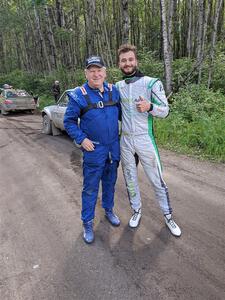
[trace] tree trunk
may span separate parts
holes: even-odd
[[[212,35],[211,47],[210,56],[209,68],[208,81],[208,88],[210,88],[212,79],[213,69],[213,64],[215,48],[217,34],[218,26],[217,26],[218,24],[219,16],[221,9],[223,1],[224,0],[217,0],[216,6],[214,19],[214,23]]]
[[[202,45],[203,27],[203,23],[204,5],[204,0],[199,0],[198,5],[198,27],[197,44],[197,53],[196,57],[197,59],[197,63],[200,63],[201,53],[202,49]]]
[[[46,61],[48,71],[51,72],[51,66],[49,61],[48,56],[47,50],[44,38],[43,37],[40,25],[40,22],[38,14],[36,9],[35,4],[33,4],[35,19],[38,32],[39,36],[39,42],[40,46],[43,51],[43,65],[44,67]]]
[[[193,27],[192,20],[192,0],[188,0],[188,25],[187,42],[187,54],[188,58],[190,58],[192,54],[192,25]]]
[[[174,1],[176,0],[170,0],[169,10],[168,17],[168,42],[170,58],[171,62],[173,61],[173,23],[174,7]]]
[[[81,66],[82,57],[81,59],[80,39],[81,40],[85,38],[80,35],[80,28],[79,17],[81,6],[80,4],[76,4],[74,3],[73,9],[74,7],[73,22],[73,27],[72,27],[74,31],[74,38],[72,39],[73,43],[73,59],[76,67],[76,65],[78,65],[83,67],[83,63]]]
[[[28,23],[26,27],[26,36],[32,37],[32,41],[33,51],[31,51],[31,62],[34,67],[34,69],[38,71],[42,71],[43,69],[42,65],[43,65],[42,59],[41,56],[42,56],[41,51],[41,46],[39,43],[39,37],[37,29],[35,26],[35,24],[33,22],[33,18],[31,17],[29,12],[27,13]],[[30,49],[30,48],[31,47],[27,48]],[[29,40],[28,38],[27,41]]]
[[[61,0],[56,0],[56,11],[57,19],[57,23],[59,27],[65,27],[65,23],[64,12],[63,12]]]
[[[32,51],[29,46],[30,32],[32,32],[32,30],[28,29],[28,23],[26,26],[26,31],[25,29],[23,40],[24,38],[24,46],[26,50],[27,62],[27,69],[28,71],[33,73],[34,70],[33,65],[34,67],[32,56]]]
[[[123,22],[122,39],[122,43],[128,43],[129,39],[129,30],[130,28],[129,23],[129,19],[128,4],[128,0],[123,0],[121,1],[122,9],[122,18]]]
[[[164,0],[160,0],[161,8],[162,29],[163,43],[164,64],[165,72],[166,86],[166,90],[167,94],[170,94],[172,90],[172,67],[171,56],[169,51],[170,47],[169,46],[167,26],[166,11],[166,5]]]
[[[45,5],[45,11],[46,21],[47,33],[50,49],[50,59],[51,65],[53,69],[56,69],[57,65],[57,60],[56,47],[53,33],[50,19],[49,14],[48,7],[49,6]]]
[[[210,5],[208,5],[207,10],[204,9],[206,12],[204,18],[203,32],[202,37],[202,42],[201,51],[199,59],[198,77],[198,84],[202,83],[201,82],[202,72],[202,68],[204,60],[205,47],[206,35],[207,30],[208,20],[210,9]],[[206,5],[207,5],[206,1],[205,4]]]
[[[104,37],[105,43],[105,54],[107,62],[107,66],[110,67],[112,67],[113,63],[111,52],[110,43],[110,37],[108,36],[108,32],[106,26],[106,17],[104,15],[104,10],[102,6],[101,5],[100,11],[101,9],[101,15],[103,30],[103,34],[105,38]]]
[[[0,54],[1,62],[2,66],[1,64],[1,69],[0,73],[2,73],[6,72],[5,67],[5,57],[4,52],[4,48],[3,44],[4,46],[3,35],[1,31],[0,34]]]
[[[87,55],[89,56],[95,54],[94,42],[95,30],[95,21],[94,23],[95,17],[95,8],[96,4],[95,0],[85,0],[84,3],[85,11],[85,15],[86,39],[86,43]]]

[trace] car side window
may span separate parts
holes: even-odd
[[[63,96],[60,101],[59,105],[65,107],[69,104],[68,103],[69,99],[67,94],[63,95]]]

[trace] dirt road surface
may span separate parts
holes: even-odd
[[[0,180],[1,184],[0,209],[0,300],[53,300],[96,299],[111,300],[142,299],[159,300],[163,299],[206,300],[225,299],[225,251],[224,247],[225,231],[225,165],[201,161],[174,153],[161,150],[161,156],[164,167],[164,178],[169,188],[171,200],[175,213],[175,219],[182,229],[182,236],[178,238],[173,237],[164,225],[163,218],[142,170],[139,165],[139,175],[143,201],[143,216],[140,227],[136,230],[131,230],[127,225],[131,213],[120,168],[115,198],[116,210],[121,219],[121,227],[113,228],[106,220],[99,200],[96,210],[95,227],[96,240],[93,245],[86,245],[82,239],[82,228],[80,219],[82,176],[80,150],[76,149],[67,135],[55,136],[47,136],[41,133],[41,119],[40,115],[12,114],[5,117],[0,117]]]

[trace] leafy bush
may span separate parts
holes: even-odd
[[[121,71],[117,68],[111,68],[107,70],[107,81],[111,83],[116,83],[116,82],[121,80],[122,79],[122,75]]]
[[[163,80],[164,73],[164,69],[163,62],[156,59],[154,53],[153,53],[149,51],[148,52],[144,51],[146,52],[139,53],[139,65],[140,69],[145,75],[153,77],[162,79]]]
[[[214,90],[218,90],[219,88],[225,95],[225,54],[223,53],[218,53],[215,60],[214,65],[212,83],[212,87]]]
[[[186,58],[180,58],[182,59],[177,59],[173,61],[173,66],[172,64],[173,70],[173,88],[175,91],[179,88],[178,87],[182,86],[184,81],[186,80],[185,84],[190,84],[191,81],[192,83],[196,80],[197,76],[194,72],[188,81],[187,79],[187,77],[193,68],[194,66],[194,62],[192,59]]]
[[[193,85],[181,89],[180,92],[174,95],[170,115],[164,120],[157,119],[155,123],[156,127],[157,139],[160,144],[170,149],[178,150],[184,153],[196,154],[200,156],[218,160],[225,162],[225,128],[224,124],[225,116],[225,97],[222,93],[209,90],[201,86]]]
[[[219,91],[215,92],[207,89],[203,86],[195,85],[189,85],[189,86],[182,88],[179,93],[174,95],[172,100],[173,102],[171,107],[172,111],[180,112],[186,120],[192,121],[199,118],[199,115],[204,116],[202,115],[211,116],[216,114],[220,114],[224,113],[225,104],[224,100],[225,96]]]

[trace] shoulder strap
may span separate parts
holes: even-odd
[[[80,89],[83,95],[84,96],[87,103],[89,106],[91,103],[91,102],[86,90],[83,85],[82,87],[81,85]]]
[[[108,83],[109,93],[109,101],[106,102],[100,101],[96,103],[92,103],[88,94],[87,93],[86,88],[85,90],[84,86],[81,86],[80,89],[83,95],[84,96],[87,103],[87,106],[82,109],[81,110],[81,116],[88,111],[92,109],[102,109],[109,106],[113,106],[117,105],[117,102],[112,101],[112,84]]]
[[[108,83],[109,93],[109,101],[112,101],[112,84],[110,83]]]
[[[112,83],[108,83],[108,87],[111,92],[112,90],[113,84]]]

